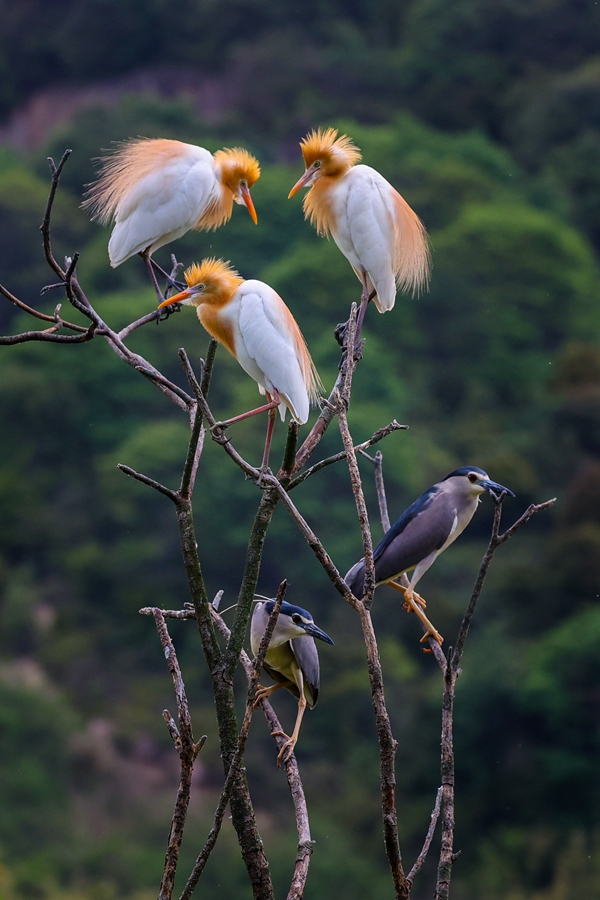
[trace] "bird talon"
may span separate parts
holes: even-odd
[[[442,644],[444,639],[432,625],[426,632],[420,640],[420,643],[424,643],[430,637],[434,638],[440,645]],[[431,652],[430,650],[425,652]]]
[[[172,313],[181,311],[182,305],[181,303],[175,303],[171,305],[163,308],[157,318],[157,324],[168,319]]]
[[[344,323],[341,323],[336,326],[334,330],[334,336],[336,340],[342,349],[345,349],[346,343],[346,336],[348,328],[348,322]]]
[[[228,428],[228,422],[215,422],[210,428],[211,435],[216,441],[222,440],[225,436],[226,429]]]
[[[288,762],[294,751],[295,745],[297,741],[292,738],[288,738],[284,745],[280,749],[277,759],[277,765],[279,769],[282,763],[284,764]]]

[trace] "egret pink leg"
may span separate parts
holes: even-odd
[[[262,462],[262,469],[266,470],[268,466],[269,455],[277,413],[277,406],[269,410],[266,436]],[[267,394],[268,398],[271,395]]]

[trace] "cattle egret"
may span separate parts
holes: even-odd
[[[361,157],[360,151],[345,134],[340,136],[335,128],[312,130],[300,143],[306,170],[290,191],[290,198],[302,187],[310,187],[303,204],[305,215],[316,228],[318,235],[331,236],[353,268],[363,287],[357,327],[357,337],[360,332],[368,303],[371,298],[381,313],[391,310],[394,306],[397,289],[417,293],[428,285],[430,270],[430,255],[426,230],[422,222],[404,199],[381,174],[369,166],[357,164]]]
[[[152,266],[162,271],[150,258],[154,251],[185,234],[189,229],[204,230],[216,229],[230,219],[234,202],[246,205],[253,221],[257,224],[257,216],[249,190],[260,176],[260,168],[257,160],[243,148],[222,149],[213,154],[201,147],[174,140],[141,138],[123,142],[113,154],[103,159],[103,166],[98,180],[90,188],[83,206],[92,213],[92,218],[105,225],[114,218],[114,226],[108,245],[110,263],[113,269],[137,253],[143,256],[155,288],[162,299]]]
[[[278,755],[278,764],[289,759],[297,742],[302,719],[307,705],[312,709],[317,703],[320,684],[319,659],[314,637],[332,645],[332,639],[314,623],[312,615],[305,609],[283,601],[266,655],[263,668],[277,684],[267,687],[258,686],[255,705],[280,688],[287,688],[298,700],[298,709],[296,721],[291,737],[281,731],[273,734],[283,734],[286,740]],[[251,620],[251,648],[256,657],[275,604],[274,599],[257,603]]]
[[[491,480],[485,471],[473,466],[464,466],[451,473],[426,491],[403,513],[385,535],[374,551],[376,585],[384,583],[404,592],[406,609],[411,609],[418,615],[426,629],[424,640],[431,635],[441,644],[442,638],[421,610],[426,604],[414,590],[417,583],[439,555],[456,540],[472,519],[483,493],[492,491],[501,494],[514,495],[509,489]],[[356,597],[361,598],[364,591],[365,563],[363,558],[351,568],[344,579]],[[394,580],[413,569],[412,577],[406,589]]]
[[[219,424],[223,427],[263,411],[270,411],[263,462],[266,468],[277,408],[284,421],[287,407],[294,420],[303,425],[308,420],[310,401],[317,401],[322,385],[298,325],[285,303],[269,285],[257,280],[244,280],[226,261],[210,258],[188,268],[184,276],[189,288],[161,302],[159,309],[177,303],[196,306],[198,318],[207,331],[235,357],[243,368],[257,383],[261,394],[266,394],[267,404]]]

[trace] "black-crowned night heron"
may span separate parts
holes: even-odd
[[[464,466],[454,471],[423,493],[398,519],[385,535],[374,551],[376,585],[384,583],[404,592],[406,609],[413,609],[428,630],[423,640],[431,635],[441,643],[442,638],[421,610],[426,603],[414,590],[416,584],[437,558],[463,531],[472,519],[481,495],[487,491],[515,496],[508,488],[490,480],[486,472],[474,466]],[[361,598],[364,592],[365,567],[364,558],[351,568],[344,579],[356,597]],[[412,569],[413,573],[407,589],[394,581]]]
[[[277,684],[268,687],[258,686],[255,704],[281,688],[287,688],[298,700],[298,709],[296,721],[291,737],[279,731],[287,739],[278,755],[278,766],[292,754],[297,741],[304,712],[307,705],[312,709],[316,705],[319,691],[320,675],[318,654],[314,637],[333,645],[332,639],[314,623],[312,616],[307,610],[283,601],[265,659],[263,668]],[[255,657],[275,603],[274,599],[256,603],[251,622],[251,647]]]

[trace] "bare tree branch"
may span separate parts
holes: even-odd
[[[450,885],[452,866],[457,856],[453,849],[455,818],[454,793],[455,779],[453,737],[453,713],[456,681],[459,673],[459,665],[474,612],[492,559],[499,546],[511,537],[535,514],[552,506],[555,498],[540,504],[532,504],[520,518],[503,534],[499,533],[503,499],[505,495],[495,498],[496,506],[490,542],[482,560],[467,610],[463,618],[454,650],[450,649],[444,676],[444,689],[442,705],[441,770],[443,798],[441,847],[434,900],[448,900]]]
[[[294,807],[298,839],[297,852],[291,886],[286,900],[302,900],[308,874],[310,859],[313,849],[306,800],[296,758],[292,752],[285,760],[284,765]],[[268,724],[270,732],[273,736],[279,752],[286,742],[282,726],[268,699],[262,699],[260,705]],[[226,639],[230,639],[230,631],[221,616],[215,610],[214,615],[217,626]],[[241,658],[248,680],[252,677],[253,665],[246,653],[242,649]]]
[[[257,656],[252,665],[249,680],[248,694],[245,713],[240,730],[236,749],[232,759],[215,813],[212,827],[206,842],[201,852],[197,858],[193,869],[181,895],[180,900],[188,900],[195,888],[216,843],[221,827],[223,819],[245,750],[246,744],[255,703],[256,692],[262,667],[287,588],[287,584],[284,580],[279,587],[274,607],[261,642]]]
[[[159,894],[159,900],[171,900],[190,797],[193,767],[198,754],[206,741],[206,736],[194,743],[192,726],[185,688],[175,649],[167,628],[163,611],[157,608],[139,610],[141,614],[153,614],[161,645],[173,680],[176,698],[179,727],[177,727],[166,709],[163,714],[180,759],[180,781],[170,829],[163,873]]]

